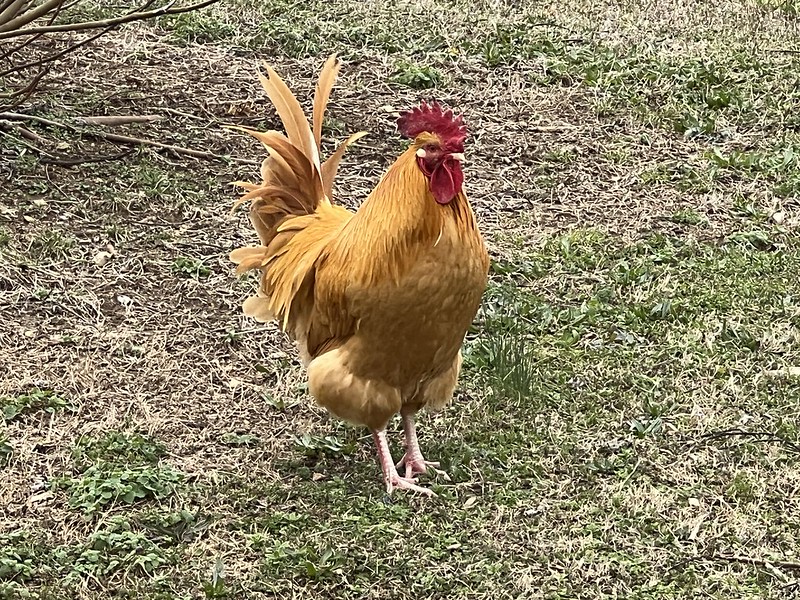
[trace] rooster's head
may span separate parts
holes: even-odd
[[[449,204],[461,191],[463,180],[463,173],[461,165],[464,159],[464,143],[467,133],[462,116],[455,117],[452,110],[443,111],[441,106],[435,101],[430,105],[423,101],[419,107],[402,113],[398,121],[398,129],[403,136],[413,139],[416,150],[417,164],[429,181],[430,190],[436,201],[441,204]]]

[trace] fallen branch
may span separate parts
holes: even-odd
[[[48,140],[42,136],[22,126],[17,126],[12,128],[19,132],[21,136],[31,141],[41,144],[49,144],[51,140]]]
[[[62,128],[66,128],[75,131],[75,128],[69,125],[41,117],[13,112],[0,112],[0,119],[5,119],[11,121],[32,121],[53,127]]]
[[[72,166],[76,166],[81,164],[101,162],[121,159],[126,157],[133,153],[135,149],[129,149],[123,152],[110,155],[93,156],[78,158],[44,158],[40,160],[41,163],[46,164],[51,164],[65,167]]]
[[[794,570],[800,570],[800,562],[796,561],[776,560],[763,559],[740,555],[711,554],[706,557],[708,558],[718,560],[723,560],[729,562],[735,562],[755,565],[760,566],[771,566]]]
[[[102,131],[88,131],[79,129],[72,125],[55,121],[37,116],[11,112],[0,113],[0,118],[9,121],[32,121],[52,127],[67,129],[82,137],[105,140],[109,142],[147,146],[173,152],[177,154],[208,160],[230,161],[242,164],[261,165],[261,161],[224,156],[210,152],[197,150],[141,138],[123,135]],[[40,152],[50,158],[58,158],[45,151]],[[60,160],[71,160],[66,157]],[[75,120],[85,119],[86,116]]]
[[[86,132],[86,135],[93,137],[101,138],[109,141],[128,144],[143,145],[149,146],[189,156],[210,160],[232,160],[236,162],[247,162],[251,164],[261,164],[255,161],[247,161],[244,159],[229,158],[209,152],[196,150],[135,137],[103,132]]]
[[[50,158],[56,158],[55,156],[49,153],[49,152],[30,143],[21,138],[14,137],[5,131],[0,131],[0,134],[6,136],[11,137],[15,142],[24,146],[38,154]]]
[[[111,126],[121,125],[135,123],[146,123],[160,121],[165,118],[160,115],[123,115],[119,116],[100,116],[78,117],[74,120],[80,123]]]
[[[0,40],[13,38],[18,36],[70,31],[80,31],[89,29],[106,28],[113,27],[130,22],[149,19],[161,16],[180,14],[204,8],[220,0],[206,0],[184,7],[173,7],[176,0],[173,0],[166,5],[154,10],[132,13],[119,17],[85,22],[35,27],[5,31],[0,31]],[[16,26],[14,20],[5,25],[9,27]]]

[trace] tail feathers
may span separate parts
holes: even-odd
[[[328,198],[332,198],[332,190],[333,182],[337,173],[340,162],[345,152],[349,146],[366,135],[368,133],[363,131],[354,134],[341,143],[334,153],[323,163],[321,170],[321,177],[325,194]]]
[[[283,329],[289,331],[298,339],[304,338],[303,324],[308,322],[308,315],[312,307],[313,283],[316,265],[329,243],[338,236],[353,214],[341,207],[328,205],[322,207],[314,214],[289,218],[275,228],[276,232],[268,244],[237,249],[230,253],[230,259],[237,264],[237,274],[257,268],[262,271],[258,296],[250,298],[243,304],[244,313],[262,322],[278,318]]]
[[[315,94],[313,104],[312,119],[313,135],[317,148],[321,148],[321,133],[324,114],[330,97],[330,93],[335,82],[341,65],[334,53],[326,61],[320,74],[319,80],[315,90]]]
[[[265,91],[274,105],[285,128],[290,142],[303,152],[313,164],[320,168],[319,149],[304,114],[301,106],[286,84],[268,64],[264,63],[268,76],[259,73],[259,78]]]
[[[259,246],[234,250],[230,256],[239,273],[253,269],[262,270],[258,296],[248,299],[243,307],[246,314],[261,321],[276,319],[299,339],[304,337],[302,331],[313,306],[313,287],[316,262],[352,215],[348,210],[331,205],[332,188],[339,164],[347,148],[366,133],[360,132],[347,138],[324,163],[319,160],[323,118],[340,65],[333,54],[325,62],[316,87],[310,126],[300,104],[284,82],[270,66],[265,64],[266,75],[259,74],[260,81],[282,121],[286,134],[275,131],[260,132],[246,127],[233,127],[258,139],[266,148],[268,156],[261,165],[261,184],[235,182],[246,191],[234,205],[234,210],[243,203],[250,202],[250,218],[261,242]]]

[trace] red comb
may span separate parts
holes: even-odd
[[[461,115],[455,117],[452,110],[443,111],[438,102],[434,101],[429,105],[423,100],[419,107],[402,113],[397,122],[398,129],[401,135],[413,139],[423,131],[437,135],[444,145],[456,147],[463,152],[463,144],[468,134]]]

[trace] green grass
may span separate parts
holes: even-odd
[[[442,82],[443,77],[436,69],[428,66],[421,66],[406,62],[402,62],[398,64],[396,72],[392,79],[397,83],[415,89],[423,89],[434,88]]]
[[[172,268],[173,273],[180,276],[185,277],[200,279],[207,277],[211,274],[211,270],[199,259],[188,257],[177,257],[173,263]]]
[[[164,445],[141,434],[126,434],[119,432],[111,432],[101,438],[81,438],[73,448],[72,456],[78,475],[59,478],[54,483],[54,488],[67,492],[69,505],[90,514],[119,503],[130,505],[149,498],[160,499],[175,493],[184,480],[184,475],[167,465],[160,464],[159,459],[164,455]]]
[[[281,483],[267,485],[242,479],[217,490],[236,517],[227,529],[243,536],[245,559],[259,565],[254,590],[280,596],[302,588],[308,593],[359,597],[375,587],[443,597],[518,595],[533,584],[548,598],[611,597],[615,592],[638,598],[686,597],[701,580],[721,594],[760,594],[768,584],[755,575],[714,573],[710,552],[679,568],[691,522],[677,524],[689,504],[723,498],[741,515],[766,517],[786,504],[766,487],[765,471],[776,455],[786,465],[798,466],[797,404],[800,380],[780,382],[757,376],[790,365],[797,324],[798,282],[784,275],[800,267],[800,254],[793,240],[788,252],[767,251],[740,244],[685,243],[682,239],[656,235],[628,245],[595,230],[577,230],[536,247],[512,249],[510,261],[494,265],[492,281],[467,348],[465,370],[467,390],[480,398],[459,407],[466,426],[458,432],[440,428],[422,446],[440,458],[453,481],[427,480],[442,499],[424,505],[402,496],[381,503],[379,491],[363,491],[361,482],[376,475],[370,462],[351,458],[352,429],[332,424],[340,435],[296,440],[296,459],[283,465]],[[722,449],[731,465],[722,468],[707,448],[716,433],[737,429],[742,409],[752,417],[747,429],[767,432],[761,440],[745,436]],[[708,524],[723,554],[744,552],[748,541],[739,537],[735,523],[724,518]],[[560,573],[576,561],[603,566],[595,578],[573,585]],[[266,515],[248,508],[256,497],[278,507]],[[519,573],[536,573],[535,582],[498,586]],[[696,412],[697,404],[715,413],[712,427]],[[784,546],[769,545],[776,557]]]
[[[205,522],[188,510],[173,511],[158,503],[182,488],[185,475],[160,462],[166,450],[159,441],[141,434],[111,431],[101,437],[81,437],[71,451],[76,476],[55,479],[52,487],[56,494],[66,494],[69,506],[80,512],[85,520],[93,522],[92,530],[83,541],[67,544],[53,544],[47,538],[47,532],[20,530],[0,535],[0,591],[1,597],[19,597],[14,594],[29,594],[24,585],[33,581],[41,593],[23,597],[44,597],[101,580],[116,581],[151,577],[155,579],[145,587],[155,590],[165,588],[167,582],[158,575],[159,569],[177,563],[181,554],[180,544],[191,540]],[[127,507],[122,514],[110,515],[108,510],[118,506]]]
[[[30,255],[42,259],[61,260],[69,258],[76,244],[76,240],[70,235],[54,229],[41,232],[31,242],[29,250]]]
[[[0,465],[4,465],[8,463],[13,455],[14,451],[14,448],[6,435],[0,434]]]
[[[52,413],[58,410],[67,409],[70,407],[69,402],[64,398],[51,390],[34,389],[26,393],[20,394],[16,396],[4,396],[0,397],[0,415],[6,421],[10,421],[21,417],[26,414],[41,411],[48,413]]]

